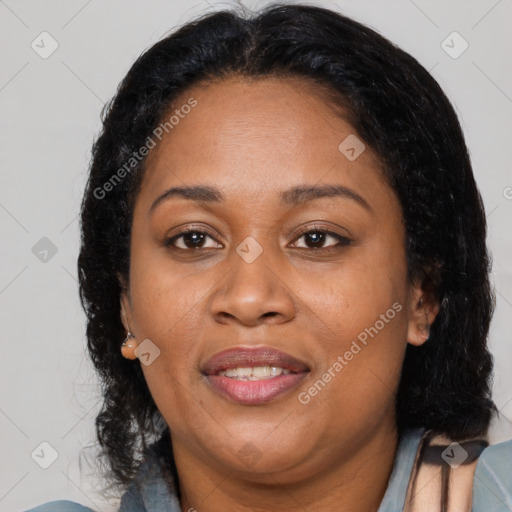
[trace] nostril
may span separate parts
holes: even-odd
[[[229,313],[225,312],[220,312],[219,315],[224,318],[228,319],[232,319],[236,317],[235,316]]]

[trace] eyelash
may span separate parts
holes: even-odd
[[[319,233],[330,236],[337,240],[338,242],[336,245],[327,247],[315,248],[305,248],[312,250],[335,250],[347,246],[351,244],[353,240],[349,239],[349,238],[328,230],[319,226],[313,225],[298,231],[300,232],[297,235],[296,240],[300,239],[300,238],[306,234],[313,233]]]
[[[315,248],[315,247],[310,248],[306,247],[299,249],[309,249],[315,251],[324,250],[322,251],[338,250],[343,247],[350,245],[353,240],[339,234],[327,230],[318,226],[309,226],[306,228],[299,231],[295,240],[298,240],[306,234],[315,233],[319,233],[330,236],[336,239],[339,242],[333,246]],[[214,240],[216,239],[209,232],[193,227],[189,227],[184,229],[179,233],[169,238],[165,242],[165,246],[172,250],[185,251],[196,251],[202,247],[182,249],[174,246],[175,241],[187,234],[194,233],[207,235]]]

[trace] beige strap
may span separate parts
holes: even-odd
[[[405,501],[404,512],[471,512],[473,483],[474,475],[479,456],[489,443],[484,439],[474,439],[458,442],[454,442],[442,435],[433,436],[428,430],[420,441],[412,472]]]

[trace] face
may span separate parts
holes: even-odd
[[[121,298],[125,325],[134,335],[136,344],[148,339],[151,364],[141,365],[155,403],[170,427],[176,461],[194,460],[218,471],[235,471],[255,480],[267,473],[279,474],[283,482],[313,475],[328,464],[347,459],[374,439],[394,431],[394,399],[407,342],[419,344],[425,341],[421,323],[432,323],[430,315],[416,306],[422,290],[408,283],[403,222],[399,200],[384,179],[376,156],[355,137],[355,129],[329,108],[316,89],[297,79],[231,79],[190,88],[174,106],[180,111],[179,120],[150,153],[133,217],[129,289]],[[197,102],[193,108],[179,109],[192,98]],[[179,193],[173,187],[204,187]]]

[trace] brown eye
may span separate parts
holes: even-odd
[[[297,248],[318,249],[331,249],[349,245],[352,241],[344,236],[328,231],[320,229],[310,229],[302,233],[297,240],[304,238],[305,243],[305,247],[299,247]],[[335,243],[324,246],[330,239],[334,239]]]
[[[208,233],[194,229],[188,229],[168,239],[165,243],[166,246],[176,249],[185,250],[192,250],[205,248],[206,241],[209,239],[214,240]],[[218,247],[214,242],[214,246],[209,247]]]

